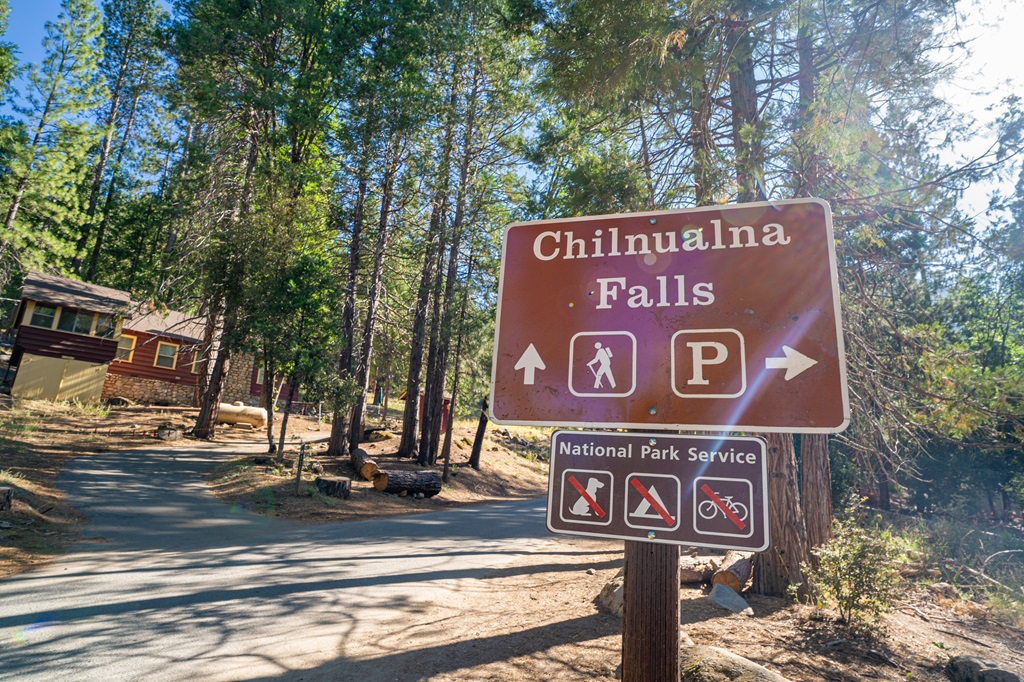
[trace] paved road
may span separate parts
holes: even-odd
[[[367,638],[392,633],[398,638],[403,628],[431,614],[458,586],[552,543],[544,528],[542,502],[509,503],[386,520],[307,527],[230,508],[209,496],[201,475],[231,452],[212,446],[190,451],[178,448],[103,454],[75,459],[59,481],[72,503],[89,517],[82,543],[52,567],[0,581],[0,680],[47,680],[242,680],[258,678],[302,679],[287,673],[364,650]]]

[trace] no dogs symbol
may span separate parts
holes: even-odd
[[[610,472],[589,470],[567,469],[562,474],[560,513],[561,521],[589,525],[609,525],[612,519],[612,496],[614,477]]]

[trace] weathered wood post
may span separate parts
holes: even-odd
[[[625,572],[623,617],[622,682],[668,682],[680,679],[679,657],[680,628],[679,615],[679,546],[627,540],[625,544]]]

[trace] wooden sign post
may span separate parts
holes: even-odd
[[[622,662],[622,681],[627,682],[666,682],[679,680],[680,673],[679,654],[680,630],[679,589],[679,547],[675,545],[650,543],[638,541],[625,541],[625,574],[623,616]]]

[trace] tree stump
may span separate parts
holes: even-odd
[[[379,468],[375,461],[370,458],[367,452],[360,448],[356,448],[350,455],[350,459],[353,467],[362,478],[368,481],[374,481],[374,476],[378,473]]]
[[[726,555],[721,568],[716,571],[711,581],[713,585],[721,584],[730,587],[738,594],[742,592],[751,575],[753,552],[729,551]]]
[[[380,470],[373,476],[373,486],[379,491],[394,494],[405,492],[411,495],[421,494],[425,497],[431,497],[439,493],[442,489],[443,483],[441,475],[435,471],[386,471]]]
[[[0,511],[11,511],[13,504],[13,489],[9,487],[0,487]]]
[[[326,496],[337,497],[344,499],[349,499],[351,491],[351,479],[346,477],[317,477],[315,482],[318,492]]]

